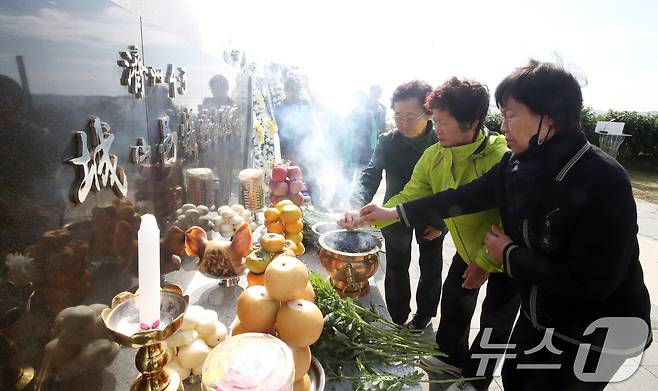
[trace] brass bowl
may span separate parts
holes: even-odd
[[[379,265],[379,254],[381,247],[381,241],[370,233],[351,230],[334,230],[321,235],[319,239],[320,250],[319,254],[322,265],[329,274],[329,278],[332,285],[342,297],[359,297],[365,295],[369,289],[368,279],[375,274]]]
[[[321,222],[314,224],[311,228],[311,229],[318,237],[323,234],[332,231],[339,230],[342,228],[335,222]]]
[[[319,241],[319,237],[323,234],[330,231],[339,230],[342,228],[335,222],[331,221],[326,221],[317,223],[311,226],[311,232],[307,236],[306,232],[304,238],[309,244],[318,249],[320,248]]]
[[[101,314],[103,322],[115,341],[127,347],[139,348],[135,360],[136,367],[141,374],[131,385],[130,391],[183,391],[184,389],[179,375],[171,369],[165,367],[170,358],[165,340],[179,329],[182,324],[184,314],[189,304],[189,296],[184,295],[180,287],[173,285],[169,285],[161,288],[160,297],[160,324],[157,328],[146,331],[141,331],[139,317],[139,309],[137,305],[138,294],[127,292],[121,292],[113,298],[111,308],[104,309]]]
[[[161,323],[158,328],[147,331],[140,330],[139,311],[137,303],[138,294],[127,292],[121,292],[112,299],[112,307],[103,310],[101,317],[114,340],[120,344],[128,347],[139,348],[157,343],[165,340],[181,327],[184,315],[189,303],[189,297],[183,294],[182,289],[175,285],[169,285],[161,288],[160,297],[160,319]]]

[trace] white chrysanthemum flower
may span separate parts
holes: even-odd
[[[5,264],[8,270],[8,276],[10,280],[19,285],[28,284],[26,283],[32,282],[35,274],[35,270],[34,259],[29,256],[29,254],[12,253],[6,256]]]

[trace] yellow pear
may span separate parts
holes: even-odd
[[[293,351],[293,355],[295,366],[295,381],[302,379],[305,374],[309,371],[311,363],[311,356],[312,358],[310,347],[306,346],[307,347],[296,348],[290,349]]]
[[[293,385],[293,391],[310,391],[311,387],[310,378],[308,374],[304,374],[303,378],[300,380],[294,382]]]
[[[293,257],[283,255],[277,257],[270,262],[265,272],[264,285],[269,295],[272,299],[286,302],[301,296],[308,283],[308,270],[304,263]]]
[[[279,301],[273,300],[268,293],[264,286],[256,285],[252,285],[243,291],[237,301],[237,315],[240,322],[244,328],[250,331],[257,332],[266,333],[272,329],[278,312],[280,307]]]
[[[321,335],[324,323],[323,316],[320,310],[314,303],[304,300],[293,300],[283,304],[276,317],[275,326],[278,333],[278,337],[292,347],[297,348],[308,346],[314,343]]]

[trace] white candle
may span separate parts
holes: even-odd
[[[159,322],[160,316],[160,254],[159,231],[155,217],[151,214],[146,214],[141,217],[141,224],[138,233],[138,263],[139,285],[139,295],[137,301],[141,326],[156,327]]]

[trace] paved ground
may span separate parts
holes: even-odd
[[[640,256],[646,281],[650,294],[652,303],[652,329],[654,341],[658,341],[658,205],[637,199],[639,232]],[[658,342],[655,342],[643,355],[639,369],[629,378],[622,382],[609,385],[605,391],[648,390],[658,390]],[[444,257],[443,278],[445,279],[455,248],[449,234],[445,239],[443,253]],[[414,240],[412,265],[410,269],[410,273],[412,280],[412,297],[414,297],[419,275],[418,260],[418,250]],[[479,321],[481,306],[485,290],[483,286],[478,303],[471,325],[471,341],[479,330]],[[384,262],[381,269],[374,277],[380,292],[384,293]],[[496,377],[489,390],[502,390],[502,382],[500,377]],[[428,328],[426,332],[429,338],[433,338],[433,333],[436,329],[438,324],[438,316],[432,320],[432,333]],[[375,197],[375,201],[381,204],[383,197],[383,183]],[[415,309],[415,303],[412,302],[412,314]],[[424,389],[429,389],[425,384]]]

